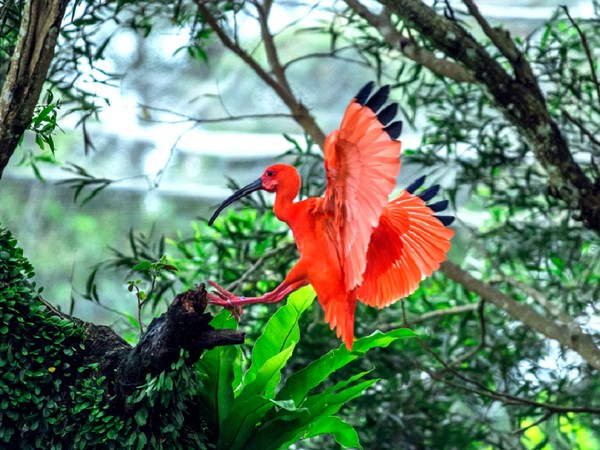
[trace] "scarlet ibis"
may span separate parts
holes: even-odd
[[[370,82],[362,88],[346,109],[340,128],[329,135],[324,143],[324,157],[327,181],[324,197],[294,201],[300,192],[301,178],[293,165],[275,164],[267,167],[260,178],[237,191],[220,205],[208,222],[210,226],[222,210],[235,201],[257,190],[275,193],[273,209],[278,219],[289,225],[295,238],[300,257],[281,284],[272,291],[258,297],[239,297],[210,281],[216,292],[208,294],[209,301],[232,311],[236,317],[241,313],[241,307],[249,304],[279,302],[296,289],[311,283],[324,310],[326,320],[351,351],[354,337],[354,317],[357,299],[371,306],[383,308],[414,292],[422,280],[433,273],[445,259],[454,232],[447,227],[455,218],[434,214],[446,209],[448,202],[444,200],[430,205],[425,204],[438,192],[439,186],[433,186],[418,195],[413,194],[424,184],[425,177],[420,178],[389,202],[389,197],[395,186],[400,167],[401,144],[398,140],[402,126],[402,121],[391,122],[397,113],[397,104],[393,103],[383,108],[389,96],[389,86],[384,86],[372,95],[374,83]]]

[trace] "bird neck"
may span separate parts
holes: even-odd
[[[298,195],[300,190],[301,180],[298,174],[295,172],[290,174],[285,180],[285,183],[281,183],[277,188],[273,210],[276,216],[282,221],[287,222],[289,218],[294,200]]]

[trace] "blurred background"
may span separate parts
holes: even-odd
[[[14,233],[34,267],[45,298],[61,309],[91,322],[112,326],[131,342],[137,340],[137,300],[128,290],[128,280],[149,279],[130,269],[142,260],[157,261],[164,255],[181,270],[179,275],[161,274],[151,307],[144,311],[145,323],[162,311],[175,292],[211,277],[245,295],[256,295],[277,285],[296,256],[292,239],[266,208],[273,198],[257,195],[244,204],[258,210],[231,207],[213,229],[204,222],[234,186],[256,180],[266,165],[284,161],[298,164],[307,181],[304,194],[321,195],[323,187],[320,153],[293,119],[284,103],[246,64],[186,12],[187,2],[117,2],[119,10],[103,9],[100,3],[77,1],[67,19],[48,85],[53,102],[60,100],[53,154],[47,144],[43,150],[30,131],[5,171],[0,187],[0,222]],[[398,190],[425,173],[430,184],[439,182],[457,217],[450,259],[531,306],[535,296],[502,278],[506,274],[533,287],[566,310],[587,331],[598,334],[598,238],[544,192],[547,177],[534,162],[532,151],[486,103],[485,95],[426,74],[396,50],[377,43],[373,33],[340,1],[313,2],[274,2],[269,23],[292,90],[326,134],[337,128],[349,101],[368,80],[392,84],[391,99],[400,103],[399,115],[406,123],[401,137],[404,155]],[[347,415],[362,426],[364,448],[600,448],[598,415],[558,415],[543,428],[535,426],[522,435],[513,433],[540,418],[534,406],[513,410],[504,403],[434,381],[429,369],[411,370],[437,364],[416,344],[407,343],[403,351],[383,352],[361,362],[366,371],[376,365],[384,381]],[[443,317],[418,329],[443,356],[490,387],[518,393],[535,401],[578,405],[599,393],[597,374],[579,356],[540,336],[500,310],[488,306],[489,316],[477,315],[479,297],[437,274],[407,302],[408,313],[418,315],[466,305],[470,314]],[[503,24],[525,51],[537,56],[539,43],[563,32],[574,42],[580,40],[558,8],[564,1],[521,1],[479,0],[476,5],[492,25]],[[267,66],[261,31],[250,3],[232,3],[224,7],[238,9],[228,29],[250,56]],[[304,320],[305,340],[298,363],[339,344],[314,310]],[[358,336],[401,323],[404,312],[399,306],[383,312],[359,308]],[[571,17],[593,24],[586,29],[598,39],[598,2],[567,1]],[[244,323],[252,337],[274,308],[258,306],[249,309]],[[466,27],[475,23],[460,1],[430,2],[453,11]],[[543,79],[553,108],[563,96],[551,77]],[[479,107],[485,112],[463,134],[467,113]],[[575,157],[589,162],[585,142],[573,139]],[[546,75],[554,71],[542,61],[535,68]],[[473,35],[485,42],[483,33],[474,27]],[[376,12],[382,6],[364,2]],[[88,49],[95,58],[82,57]]]
[[[56,156],[36,160],[42,176],[37,178],[29,163],[39,155],[32,134],[26,137],[20,154],[15,154],[2,179],[1,222],[15,233],[37,271],[37,282],[46,289],[45,295],[61,308],[69,308],[94,265],[112,257],[110,247],[127,247],[130,230],[172,238],[191,229],[192,220],[208,217],[215,206],[231,192],[227,187],[229,177],[242,186],[257,177],[267,165],[279,160],[292,146],[283,136],[284,132],[301,139],[301,129],[287,114],[284,103],[241,60],[214,41],[206,41],[206,56],[189,55],[189,30],[170,22],[166,8],[163,18],[158,15],[152,23],[152,32],[144,38],[143,28],[135,29],[107,21],[93,31],[92,42],[100,43],[110,36],[103,58],[92,66],[79,63],[72,84],[95,103],[94,112],[85,122],[85,136],[80,123],[83,114],[62,107],[58,121],[60,129],[55,135]],[[288,74],[295,92],[327,133],[337,128],[348,102],[373,75],[371,69],[335,59],[308,58],[296,64]],[[285,56],[289,61],[303,54],[329,51],[330,35],[310,31],[298,35],[298,29],[320,28],[340,4],[324,2],[317,8],[310,4],[275,3],[272,20]],[[478,1],[481,12],[492,22],[500,23],[517,36],[526,36],[552,16],[560,1],[523,1],[508,5],[503,0]],[[73,201],[73,190],[60,182],[73,177],[64,168],[70,163],[85,168],[96,177],[117,180],[82,206]],[[134,313],[136,304],[123,304],[127,286],[121,274],[104,273],[101,288],[113,308]],[[112,322],[115,316],[94,303],[77,301],[73,312],[86,320]],[[402,138],[404,150],[417,148],[421,140],[420,126],[427,112],[422,110],[412,126],[404,127]],[[245,43],[260,43],[260,30],[253,19],[247,16],[238,28]],[[577,17],[591,17],[592,5],[587,1],[568,2],[572,14]],[[415,171],[405,162],[399,180],[399,188],[413,181]],[[459,211],[460,217],[477,217],[487,211]],[[249,116],[241,120],[230,120],[228,116]],[[403,61],[389,61],[390,66],[402,65]],[[283,116],[261,118],[262,113]]]

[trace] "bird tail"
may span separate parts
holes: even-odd
[[[440,216],[435,214],[447,208],[447,200],[431,204],[425,204],[439,191],[439,186],[433,186],[425,190],[418,195],[412,193],[424,183],[423,177],[403,191],[400,195],[385,206],[377,228],[372,233],[367,255],[367,265],[364,273],[363,282],[357,291],[358,297],[363,303],[381,308],[409,295],[417,289],[421,281],[435,271],[446,258],[454,232],[446,227],[455,219],[451,216]]]
[[[331,330],[335,329],[336,335],[341,338],[350,352],[351,352],[354,338],[354,321],[356,304],[357,298],[356,291],[346,292],[341,289],[334,294],[329,296],[325,294],[321,295],[317,290],[317,295],[319,302],[323,308],[325,313],[325,321],[329,323]]]

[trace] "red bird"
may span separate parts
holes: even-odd
[[[308,284],[312,285],[325,312],[325,319],[351,351],[354,335],[354,320],[356,300],[381,308],[389,305],[415,291],[422,280],[433,273],[445,259],[454,232],[446,227],[454,217],[433,215],[447,207],[448,201],[425,205],[437,192],[440,186],[433,186],[417,196],[412,193],[424,183],[423,176],[389,202],[400,167],[401,143],[397,140],[402,128],[402,121],[390,123],[397,113],[397,104],[391,104],[381,110],[389,95],[389,86],[385,86],[371,96],[373,82],[366,85],[350,103],[342,120],[340,128],[329,135],[323,145],[327,183],[324,197],[294,201],[300,192],[301,179],[295,167],[284,164],[276,164],[266,168],[261,177],[235,193],[221,204],[209,221],[210,226],[222,210],[235,201],[257,190],[275,193],[274,214],[291,228],[300,254],[299,260],[276,289],[259,297],[239,297],[209,281],[217,291],[208,295],[210,302],[230,309],[237,317],[244,304],[279,302],[292,292]]]

